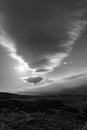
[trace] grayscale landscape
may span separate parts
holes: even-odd
[[[87,129],[87,96],[77,95],[59,95],[53,96],[55,95],[49,96],[27,96],[14,94],[6,93],[0,93],[0,130],[85,130],[86,127]]]
[[[87,0],[0,0],[0,130],[87,130]]]

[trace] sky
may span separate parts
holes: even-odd
[[[77,86],[82,83],[86,83],[87,75],[87,0],[36,0],[0,0],[0,91],[9,92],[16,92],[25,91],[29,92],[36,91],[58,91],[64,88]]]

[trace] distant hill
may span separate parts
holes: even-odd
[[[13,98],[24,98],[33,97],[28,95],[27,96],[23,95],[21,95],[14,93],[2,92],[0,92],[0,100],[5,100]]]
[[[66,94],[71,95],[87,95],[87,84],[83,85],[77,87],[67,88],[61,91],[61,92],[59,93],[64,94],[68,95]]]
[[[81,84],[83,85],[69,87],[65,87],[64,89],[64,86],[62,90],[60,90],[56,87],[57,88],[53,87],[51,90],[50,88],[48,92],[48,90],[46,91],[47,90],[43,91],[44,90],[40,91],[39,90],[36,92],[30,92],[26,91],[18,92],[19,95],[24,95],[37,96],[51,96],[64,95],[87,95],[87,84]]]

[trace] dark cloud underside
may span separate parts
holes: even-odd
[[[40,72],[45,72],[57,66],[68,54],[67,55],[67,50],[70,49],[69,46],[71,46],[71,42],[74,43],[73,41],[77,39],[77,36],[74,36],[75,31],[72,27],[72,23],[73,23],[77,22],[82,19],[84,21],[82,13],[83,9],[83,3],[87,1],[82,2],[78,0],[49,0],[38,0],[1,0],[0,3],[1,3],[0,10],[1,14],[4,18],[3,27],[4,30],[7,34],[14,42],[17,50],[17,54],[23,57],[24,60],[28,63],[31,68],[36,68],[37,70],[35,71]],[[79,27],[83,27],[82,23],[78,27],[76,24],[73,28],[79,29],[76,31],[80,31]],[[63,46],[63,44],[67,45],[68,42],[68,47],[67,46]],[[67,34],[70,33],[69,35]]]
[[[44,79],[41,77],[29,77],[25,79],[24,79],[27,83],[31,83],[36,84],[42,81]]]

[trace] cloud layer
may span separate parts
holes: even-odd
[[[87,24],[87,20],[86,17],[84,17],[87,12],[86,13],[86,8],[83,8],[83,4],[87,2],[83,0],[83,2],[76,0],[66,0],[66,5],[64,1],[65,0],[56,0],[52,1],[52,0],[50,2],[47,0],[42,1],[40,0],[34,1],[36,0],[8,0],[1,0],[0,3],[0,13],[3,18],[3,24],[2,21],[2,17],[1,17],[1,31],[2,29],[1,36],[2,40],[0,44],[9,49],[10,55],[13,58],[17,60],[20,64],[24,64],[27,69],[32,71],[34,73],[46,73],[52,71],[55,67],[59,66],[62,60],[69,55],[72,49],[72,46],[80,36],[82,32],[84,32],[85,28]],[[31,78],[32,79],[26,79],[30,82],[34,82],[31,80],[35,80],[35,83],[39,82],[35,79]],[[10,39],[12,39],[10,43],[5,40],[9,38]],[[6,36],[3,36],[5,32]],[[40,78],[39,76],[38,81]]]

